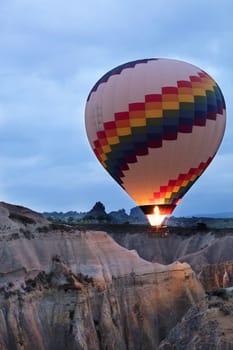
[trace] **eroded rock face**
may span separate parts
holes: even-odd
[[[233,318],[233,299],[224,300],[218,297],[211,297],[211,298],[204,300],[190,309],[182,319],[182,321],[175,326],[169,333],[166,339],[162,341],[157,350],[172,350],[177,349],[181,350],[194,349],[206,349],[229,350],[233,349],[233,334],[232,330]]]
[[[204,265],[221,264],[229,261],[233,261],[233,257],[232,253],[233,249],[233,230],[227,230],[221,234],[212,230],[213,231],[197,232],[199,231],[192,232],[188,228],[186,234],[176,234],[172,232],[167,237],[162,237],[158,234],[151,234],[147,232],[131,233],[111,233],[111,236],[120,244],[128,249],[135,249],[141,257],[147,260],[164,264],[170,264],[175,261],[186,262],[191,265],[195,272],[200,273]]]
[[[143,350],[156,349],[161,340],[165,338],[171,328],[175,326],[189,308],[203,297],[203,288],[188,264],[174,263],[167,266],[142,260],[135,251],[130,251],[120,246],[104,232],[82,232],[66,226],[49,224],[41,215],[24,208],[11,206],[4,203],[0,205],[1,218],[0,245],[0,349],[7,349],[50,349],[84,349],[88,350],[105,349],[126,349]]]
[[[165,264],[170,264],[175,261],[185,262],[189,264],[196,273],[198,278],[204,287],[205,291],[209,291],[215,288],[225,288],[233,286],[233,230],[228,229],[224,230],[216,230],[201,232],[196,231],[192,232],[187,229],[187,233],[182,231],[181,234],[170,233],[167,237],[160,237],[159,235],[142,232],[121,234],[120,232],[111,234],[117,242],[129,249],[136,249],[141,257],[150,261]]]
[[[200,273],[199,273],[198,277],[206,291],[209,291],[215,288],[227,288],[233,286],[233,261],[229,261],[224,263],[207,265],[203,266]]]

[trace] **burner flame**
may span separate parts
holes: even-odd
[[[162,227],[161,226],[162,224],[167,215],[162,215],[161,216],[160,211],[158,206],[155,206],[154,209],[153,214],[148,214],[146,215],[148,219],[151,226],[156,226],[156,228]]]

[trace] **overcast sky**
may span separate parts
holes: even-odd
[[[151,0],[147,1],[129,0],[0,0],[0,196],[0,200],[26,206],[38,211],[66,211],[70,210],[87,211],[99,200],[104,203],[107,212],[123,208],[127,211],[135,205],[128,196],[101,167],[92,152],[87,140],[84,124],[84,110],[87,95],[94,84],[105,72],[122,63],[140,58],[155,57],[177,58],[195,64],[208,72],[219,84],[225,97],[227,108],[227,127],[223,141],[216,157],[207,170],[186,195],[174,213],[176,215],[191,215],[197,213],[209,213],[233,211],[233,105],[232,101],[233,89],[233,2],[229,0]]]

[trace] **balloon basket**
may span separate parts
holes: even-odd
[[[148,236],[152,238],[165,238],[169,236],[169,230],[167,226],[158,226],[160,227],[155,226],[151,226],[148,230]]]

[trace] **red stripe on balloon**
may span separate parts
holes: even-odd
[[[182,198],[187,191],[190,187],[203,172],[207,167],[213,158],[210,156],[206,162],[201,162],[197,168],[190,168],[187,173],[182,173],[175,179],[169,180],[167,185],[160,186],[159,192],[154,192],[152,197],[149,201],[153,204],[176,204],[177,201]],[[161,199],[162,201],[164,203],[161,203]],[[155,202],[158,201],[158,203]]]

